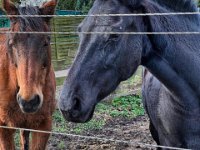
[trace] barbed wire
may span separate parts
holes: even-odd
[[[105,17],[111,17],[120,16],[118,17],[123,16],[161,16],[176,15],[195,15],[200,14],[200,12],[170,12],[168,13],[144,13],[128,14],[91,14],[87,15],[89,14],[85,14],[77,15],[78,14],[72,15],[0,15],[0,18],[5,17],[3,18],[8,17],[102,17],[100,16]]]

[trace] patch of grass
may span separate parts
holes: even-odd
[[[68,124],[67,123],[59,111],[60,110],[56,110],[53,115],[53,131],[58,132],[60,132],[65,133],[69,131]]]
[[[20,131],[17,130],[15,134],[14,139],[16,146],[18,149],[20,146]]]
[[[58,149],[60,150],[64,150],[65,149],[65,145],[64,141],[60,141],[60,143],[58,145]]]
[[[124,81],[124,83],[129,84],[133,86],[137,85],[142,83],[142,75],[141,77],[142,71],[142,67],[139,67],[135,73],[131,78],[126,81]]]
[[[130,85],[134,85],[141,84],[142,80],[142,79],[141,75],[136,75],[138,74],[135,75],[128,80],[127,81]]]
[[[85,131],[92,130],[102,129],[106,122],[102,118],[98,120],[97,119],[93,119],[87,123],[81,124],[76,124],[74,128],[74,132],[77,134],[79,134]]]
[[[107,102],[103,102],[99,103],[96,107],[96,111],[95,109],[96,113],[101,114],[110,114],[111,110],[112,112],[112,107],[111,103]]]
[[[99,103],[96,107],[95,114],[92,120],[88,122],[83,124],[71,123],[65,121],[65,120],[59,111],[60,110],[56,110],[53,115],[53,131],[55,132],[66,133],[70,133],[81,134],[88,131],[93,130],[97,130],[102,129],[107,122],[111,119],[115,117],[123,117],[127,119],[130,119],[139,115],[143,115],[144,114],[144,110],[142,106],[141,99],[141,97],[137,95],[131,95],[129,96],[125,96],[113,99],[111,102],[103,102]],[[60,141],[59,146],[58,144],[59,149],[63,149],[64,146],[65,148],[64,142]],[[19,145],[19,131],[15,137],[15,142],[16,140]],[[16,146],[19,147],[19,146],[20,145]]]
[[[63,85],[64,81],[65,81],[66,77],[59,77],[61,78],[56,78],[56,85],[58,86]]]
[[[114,108],[112,112],[111,113],[110,112],[111,116],[115,117],[119,116],[131,118],[141,115],[144,115],[144,111],[141,101],[141,97],[137,95],[133,95],[135,96],[124,96],[117,98],[116,98],[112,101],[112,105]]]
[[[53,115],[53,123],[54,121],[53,126],[53,131],[58,132],[66,133],[73,132],[77,134],[79,134],[85,131],[96,129],[100,129],[105,125],[105,121],[102,119],[93,118],[92,120],[87,123],[81,124],[71,123],[67,123],[63,117],[57,109]]]

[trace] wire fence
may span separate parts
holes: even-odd
[[[104,138],[93,136],[87,136],[71,134],[56,132],[47,131],[41,130],[36,130],[24,128],[11,127],[5,126],[0,126],[0,128],[9,129],[17,130],[21,130],[33,132],[42,133],[58,135],[66,136],[70,137],[74,137],[80,139],[88,139],[101,141],[105,141],[118,143],[122,143],[127,144],[131,146],[137,146],[135,145],[148,148],[163,148],[173,150],[189,150],[187,149],[175,147],[164,146],[148,144],[137,142],[124,140],[120,140],[114,139]]]
[[[166,13],[141,13],[129,14],[131,13],[127,14],[91,14],[87,15],[89,14],[83,15],[85,14],[77,15],[78,14],[72,15],[1,15],[0,17],[4,18],[5,17],[10,17],[8,18],[13,17],[41,17],[39,18],[44,17],[113,17],[117,16],[120,17],[127,16],[125,17],[130,16],[167,16],[171,15],[169,16],[176,15],[174,16],[185,15],[195,15],[200,14],[200,12],[170,12]]]
[[[18,33],[19,34],[50,34],[55,36],[60,35],[65,35],[71,37],[69,36],[80,34],[100,34],[98,35],[107,34],[112,34],[139,35],[145,35],[143,34],[150,35],[199,35],[200,31],[196,31],[190,32],[191,31],[185,32],[187,31],[181,32],[89,32],[63,31],[62,32],[55,30],[51,31],[53,32],[18,32],[4,31],[0,31],[0,34],[14,34]],[[44,131],[29,129],[15,127],[1,126],[0,125],[1,128],[8,129],[23,130],[27,131],[44,133],[51,134],[66,136],[78,138],[89,139],[103,141],[107,141],[112,142],[130,144],[128,145],[134,146],[138,145],[142,147],[153,148],[159,148],[172,149],[181,150],[185,150],[187,149],[173,147],[163,146],[148,144],[137,142],[124,140],[120,140],[91,136],[87,136],[71,134],[55,132],[48,131]],[[179,12],[175,13],[159,13],[139,14],[105,14],[85,15],[27,15],[23,16],[15,15],[1,15],[0,18],[11,17],[56,17],[54,18],[60,17],[89,17],[87,16],[94,17],[114,17],[141,16],[158,16],[179,15],[199,15],[200,13],[198,12]],[[54,41],[54,44],[52,41],[52,45],[58,44],[63,45],[66,47],[66,41],[64,40],[60,40],[58,41]],[[68,45],[72,45],[74,44],[76,48],[77,47],[78,39],[77,41],[77,36],[74,36],[75,40],[70,41]],[[71,28],[72,30],[76,30],[76,26],[74,25],[68,25],[64,24],[63,27],[65,29]],[[56,51],[56,54],[55,54],[58,59],[59,55]],[[72,47],[74,48],[74,46],[69,47],[71,46],[69,46],[67,52]],[[73,53],[72,59],[75,54]],[[55,20],[54,23],[55,25]],[[65,38],[67,37],[62,37]],[[133,92],[135,91],[130,91]]]

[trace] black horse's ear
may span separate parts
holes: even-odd
[[[57,4],[57,0],[52,0],[44,3],[43,4],[40,8],[41,14],[44,15],[54,15],[56,6]],[[46,21],[48,21],[53,17],[46,17]]]
[[[18,15],[18,10],[16,6],[11,2],[9,1],[11,0],[2,0],[2,6],[4,10],[5,10],[7,15]],[[11,21],[16,19],[16,17],[11,17],[13,16],[9,17]]]

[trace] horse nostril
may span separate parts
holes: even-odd
[[[73,110],[80,110],[81,108],[81,100],[77,97],[76,96],[73,100]]]
[[[40,104],[40,99],[39,95],[36,95],[31,101],[30,99],[30,103],[32,103],[32,105],[36,105],[36,106]]]
[[[21,97],[20,95],[17,95],[17,99],[18,103],[21,103],[19,104],[24,105],[25,103],[25,102]]]

